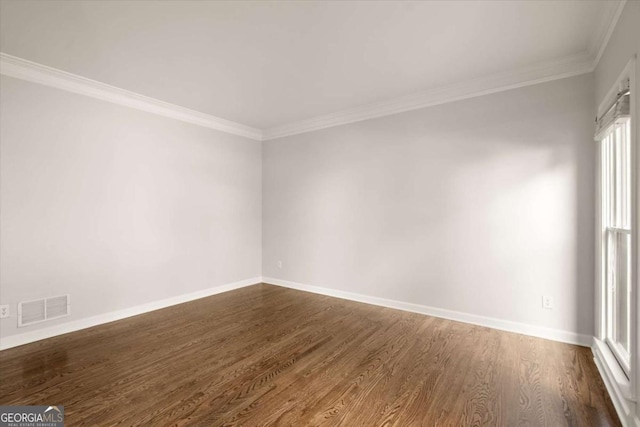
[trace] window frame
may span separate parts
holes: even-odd
[[[598,107],[598,118],[610,106],[628,79],[631,93],[630,100],[630,175],[630,194],[631,212],[630,217],[631,239],[631,263],[630,267],[631,277],[630,325],[629,362],[628,366],[623,368],[619,361],[621,354],[615,355],[616,349],[607,343],[607,304],[609,300],[607,296],[607,243],[610,235],[605,222],[605,197],[603,185],[603,154],[602,141],[597,142],[596,249],[596,279],[595,318],[596,322],[594,346],[594,353],[607,353],[600,360],[605,366],[609,378],[615,378],[616,387],[627,400],[635,402],[637,394],[640,360],[638,352],[638,310],[640,303],[638,292],[638,265],[640,261],[638,250],[638,241],[640,237],[638,226],[638,212],[640,208],[638,193],[640,186],[638,138],[637,110],[636,101],[638,95],[635,78],[635,56],[628,63]]]
[[[620,123],[614,123],[600,143],[602,172],[601,177],[602,192],[603,244],[605,246],[603,251],[604,263],[609,269],[606,273],[604,287],[606,285],[604,309],[606,313],[604,317],[605,326],[604,333],[604,339],[628,378],[630,377],[631,365],[630,359],[631,351],[631,316],[633,305],[632,299],[634,294],[632,289],[631,258],[625,259],[627,268],[624,277],[629,278],[626,301],[627,305],[626,328],[627,336],[625,340],[628,350],[617,340],[619,320],[617,307],[619,291],[615,289],[612,282],[618,280],[612,276],[617,271],[611,262],[612,247],[618,239],[628,239],[632,244],[632,227],[630,214],[633,210],[631,204],[632,179],[631,174],[631,119],[627,118]],[[629,244],[627,258],[632,256],[632,248]]]

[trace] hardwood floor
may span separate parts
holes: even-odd
[[[264,425],[319,426],[520,426],[599,426],[620,425],[594,363],[589,349],[461,323],[261,284],[0,352],[0,403],[4,405],[29,404],[60,404],[65,406],[66,425],[133,425],[260,426]]]

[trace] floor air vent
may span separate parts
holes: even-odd
[[[70,308],[69,299],[69,295],[62,295],[64,296],[59,296],[25,302],[20,302],[18,305],[18,326],[25,326],[62,317],[69,315]]]

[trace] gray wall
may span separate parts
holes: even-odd
[[[237,281],[257,277],[261,275],[261,143],[74,94],[2,76],[1,84],[0,185],[0,296],[3,304],[11,304],[12,318],[0,321],[0,334],[6,336]],[[73,316],[16,330],[16,302],[67,293],[71,295]]]
[[[372,120],[265,142],[263,148],[263,276],[542,326],[586,334],[593,334],[594,232],[594,193],[595,165],[593,76],[589,74]],[[549,311],[541,308],[541,295],[553,296],[555,308]]]

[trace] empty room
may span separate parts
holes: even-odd
[[[57,0],[0,0],[0,427],[137,426],[640,426],[640,327],[638,281],[640,258],[640,0],[281,1]]]

